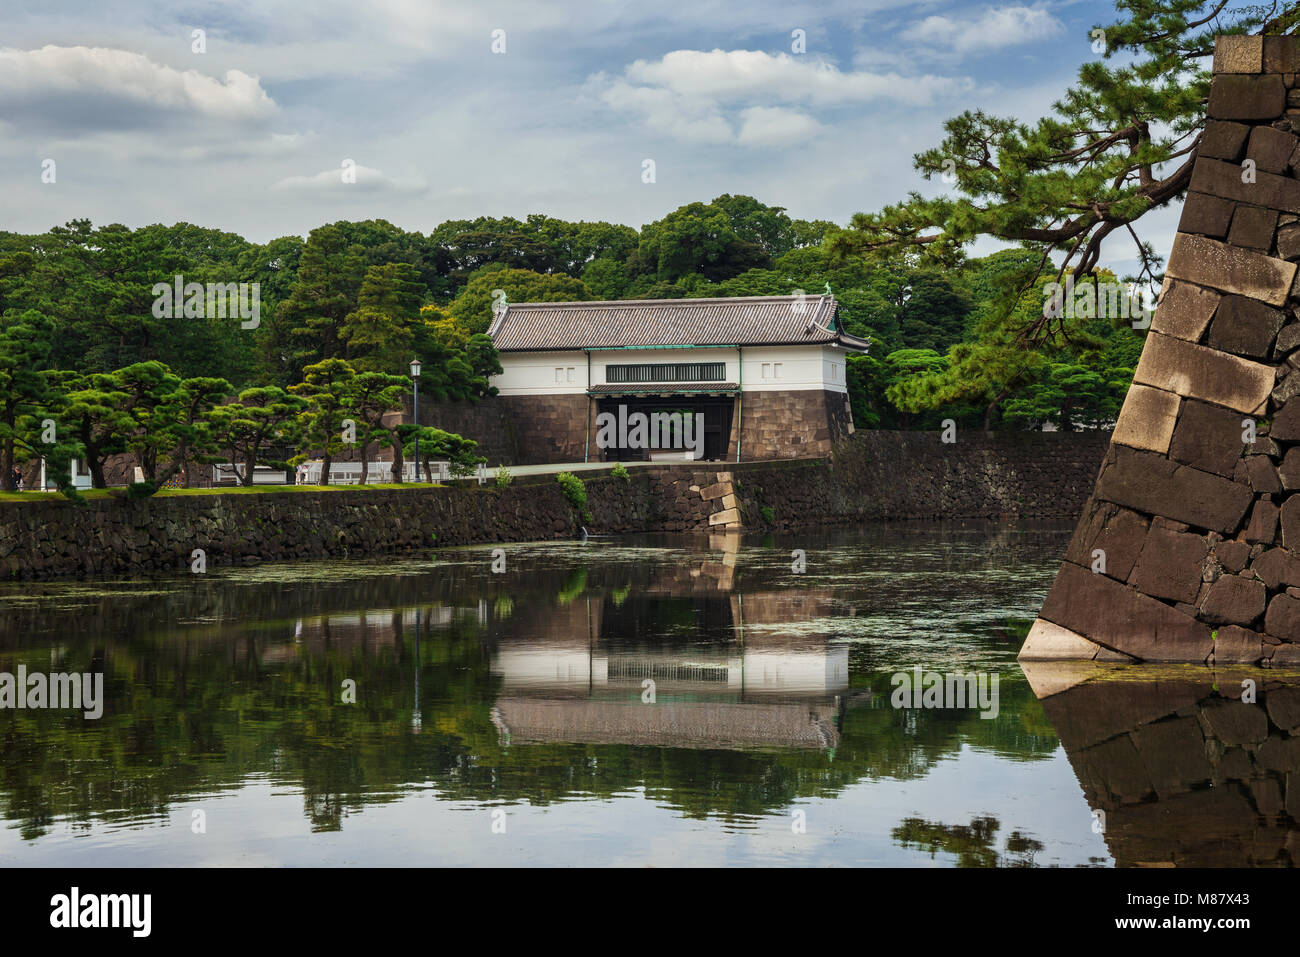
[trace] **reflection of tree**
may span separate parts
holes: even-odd
[[[932,859],[938,851],[956,855],[958,867],[1029,867],[1034,865],[1033,855],[1044,848],[1042,844],[1018,831],[1011,832],[1004,843],[1004,853],[1000,854],[995,845],[1000,823],[996,818],[986,815],[973,818],[969,825],[946,825],[917,818],[907,818],[890,834],[903,848],[912,848],[928,852]]]
[[[0,600],[0,670],[104,671],[107,705],[103,719],[91,722],[63,711],[7,711],[0,715],[0,811],[32,839],[58,821],[124,820],[165,814],[172,803],[238,786],[252,774],[266,775],[274,785],[302,788],[305,813],[315,829],[336,829],[367,804],[396,800],[410,782],[425,782],[443,799],[547,804],[579,795],[607,798],[636,789],[688,816],[733,819],[771,812],[803,799],[832,796],[861,779],[918,777],[966,744],[1024,761],[1048,756],[1058,745],[1025,683],[1003,675],[1000,717],[983,721],[977,712],[899,712],[888,706],[889,677],[860,663],[853,671],[854,699],[843,707],[836,750],[769,748],[727,751],[617,744],[504,744],[491,718],[503,684],[490,668],[498,637],[554,618],[557,595],[589,594],[614,621],[615,591],[623,596],[621,630],[649,612],[644,595],[657,572],[642,556],[572,569],[512,555],[510,582],[490,573],[485,551],[482,562],[447,560],[414,575],[359,563],[284,586],[272,568],[193,581],[66,587],[60,604]],[[698,596],[658,599],[654,632],[694,635],[703,624],[721,634],[729,629],[730,603],[716,621]],[[746,570],[746,582],[768,590],[787,578],[788,564]],[[420,595],[423,632],[393,609],[410,608],[412,595]],[[342,680],[356,680],[357,704],[340,704]],[[356,609],[390,609],[369,619]],[[419,676],[419,721],[413,720]]]

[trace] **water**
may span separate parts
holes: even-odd
[[[68,710],[0,710],[0,863],[7,865],[705,865],[1104,866],[1158,863],[1289,864],[1296,852],[1299,793],[1287,793],[1295,687],[1260,671],[1260,704],[1239,704],[1232,676],[1195,669],[1030,669],[1040,700],[1014,658],[1063,554],[1069,527],[900,524],[827,534],[762,537],[658,536],[505,546],[505,572],[487,546],[370,562],[293,563],[119,582],[0,585],[0,672],[104,672],[106,707],[99,721]],[[914,668],[997,676],[996,717],[974,708],[893,708],[893,674]]]

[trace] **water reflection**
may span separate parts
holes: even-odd
[[[1031,663],[1024,669],[1063,745],[1118,866],[1238,867],[1243,866],[1293,866],[1300,857],[1300,678],[1253,669],[1155,668],[1108,668],[1079,663]]]
[[[1091,828],[1090,809],[1058,741],[1053,696],[1040,703],[1014,661],[1017,648],[1053,575],[1069,528],[895,526],[789,539],[664,536],[615,541],[508,546],[506,574],[494,574],[488,547],[390,561],[300,563],[114,583],[37,583],[0,587],[0,670],[103,671],[106,706],[100,721],[56,711],[0,711],[0,859],[10,863],[394,863],[813,863],[975,866],[1096,865],[1129,858]],[[891,673],[918,665],[930,670],[989,670],[1001,676],[1000,711],[992,721],[973,710],[897,710],[890,705]],[[495,807],[510,811],[512,840],[493,841],[484,817]],[[205,843],[190,838],[190,815],[199,808],[216,824]],[[791,569],[792,548],[807,550],[807,573]],[[791,832],[795,811],[807,814],[807,834]]]

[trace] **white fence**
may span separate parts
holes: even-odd
[[[315,485],[320,484],[322,461],[305,462],[307,469],[304,477],[299,478],[300,473],[295,469],[288,473],[291,478],[287,480],[285,471],[262,466],[255,467],[253,485],[276,484],[286,484],[290,480],[297,484]],[[333,462],[330,469],[330,485],[359,485],[362,467],[360,462]],[[239,477],[244,474],[243,464],[224,463],[213,466],[213,484],[217,486],[239,485]],[[392,462],[370,462],[365,484],[386,484],[392,481]],[[434,481],[447,481],[450,476],[449,462],[432,462],[431,467]],[[415,463],[408,461],[404,463],[402,481],[410,483],[415,481]],[[421,467],[421,481],[430,481]]]

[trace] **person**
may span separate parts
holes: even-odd
[[[309,470],[307,463],[303,462],[297,467],[295,477],[295,485],[304,485],[306,482]]]
[[[23,480],[22,475],[18,469],[15,466],[11,471],[11,477],[13,486],[16,491],[23,491]]]

